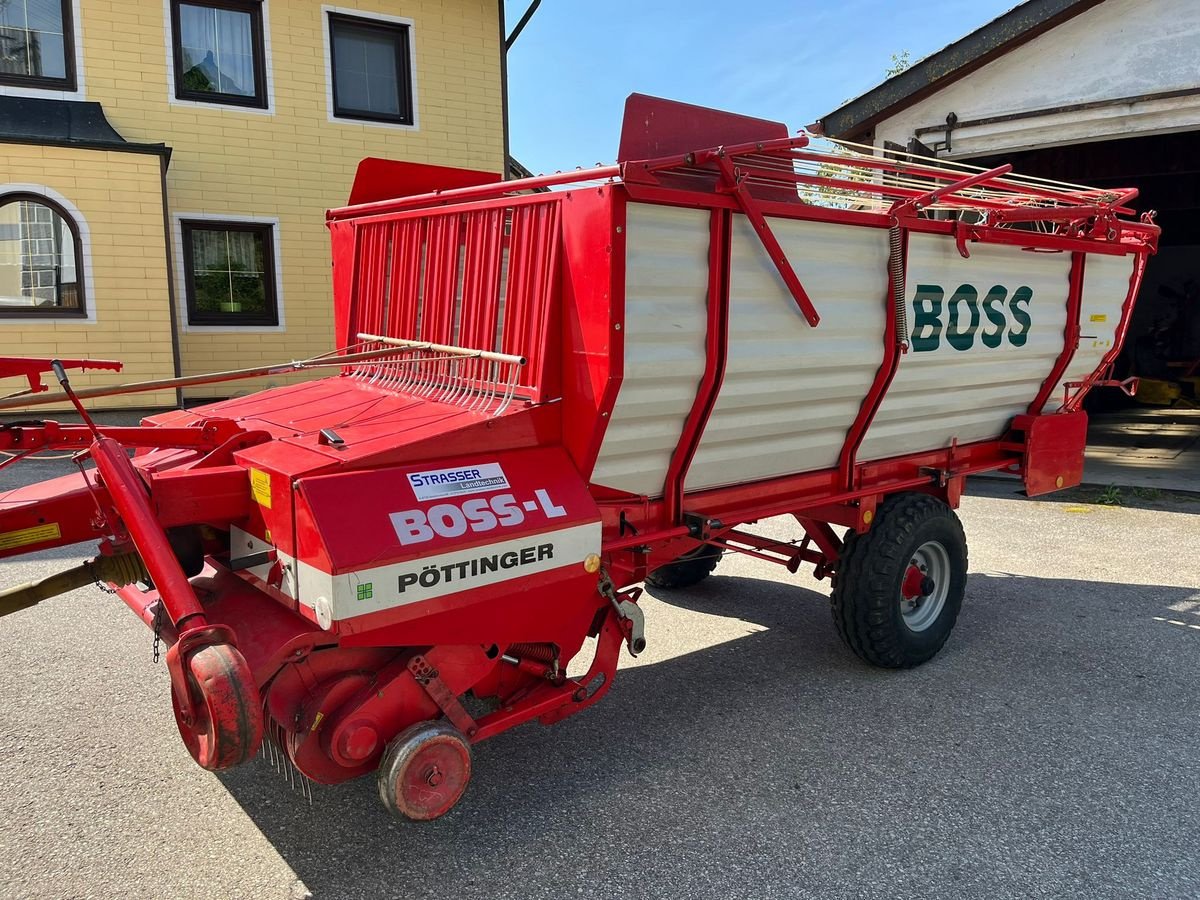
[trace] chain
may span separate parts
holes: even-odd
[[[154,621],[154,630],[152,650],[152,659],[153,663],[158,664],[160,657],[160,649],[162,614],[162,605],[160,601],[156,607]]]

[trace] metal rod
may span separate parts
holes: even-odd
[[[620,166],[610,165],[507,181],[500,181],[463,188],[432,192],[329,210],[326,215],[328,221],[360,217],[377,213],[394,212],[407,209],[462,200],[491,198],[538,188],[572,183],[615,178],[620,175]]]
[[[382,343],[412,351],[429,351],[453,356],[473,358],[524,366],[527,361],[525,357],[521,356],[447,345],[359,333],[357,337],[359,341]]]
[[[379,359],[398,354],[394,347],[383,350],[368,351],[335,358],[317,358],[223,372],[81,389],[73,392],[78,399],[86,399],[216,383],[323,368],[337,368],[357,362]],[[30,397],[7,398],[0,400],[0,410],[23,408],[29,406],[44,405],[70,399],[65,392],[44,392]]]

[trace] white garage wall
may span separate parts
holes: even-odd
[[[1151,94],[1200,88],[1200,0],[1107,0],[876,125],[874,142],[880,147],[885,140],[906,144],[919,128],[942,125],[951,111],[962,121]],[[1129,136],[1188,130],[1200,126],[1200,94],[1024,118],[987,125],[954,128],[950,157],[965,157]],[[919,136],[926,145],[943,140],[945,135],[939,132]]]

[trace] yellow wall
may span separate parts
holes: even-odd
[[[345,205],[358,161],[371,156],[502,171],[503,153],[498,7],[495,0],[374,0],[337,2],[336,7],[413,19],[412,46],[415,60],[417,129],[328,120],[323,12],[315,0],[266,0],[270,80],[273,85],[273,114],[169,103],[163,5],[157,2],[83,0],[86,88],[89,99],[101,101],[111,123],[128,141],[167,142],[174,151],[168,174],[170,212],[278,217],[283,331],[229,330],[221,333],[186,331],[180,337],[184,375],[314,355],[332,349],[329,241],[323,215],[327,208]],[[214,396],[250,390],[263,382],[245,382],[190,390],[186,396]],[[179,300],[184,293],[177,277]]]
[[[0,355],[117,358],[126,363],[123,373],[72,374],[72,385],[81,388],[122,380],[137,381],[172,376],[173,364],[159,156],[150,154],[6,144],[0,146],[0,187],[7,183],[37,184],[51,189],[76,208],[87,229],[85,252],[91,259],[90,277],[85,267],[85,304],[94,314],[94,324],[65,318],[47,322],[17,323],[0,318]],[[174,391],[93,400],[92,408],[137,407],[174,404]],[[0,380],[0,396],[25,387],[24,379]],[[52,376],[46,375],[42,382],[57,390]]]

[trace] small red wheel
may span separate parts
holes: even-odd
[[[469,744],[455,728],[445,721],[429,722],[416,723],[400,733],[389,745],[380,763],[377,778],[379,793],[384,805],[393,813],[418,821],[432,820],[445,814],[458,802],[466,790],[471,774],[471,754]]]
[[[257,753],[262,740],[263,724],[261,704],[250,668],[238,650],[229,644],[210,644],[198,648],[187,657],[187,681],[193,704],[194,716],[191,722],[185,721],[173,690],[172,702],[178,728],[188,751],[201,767],[214,771],[232,767],[252,759]]]

